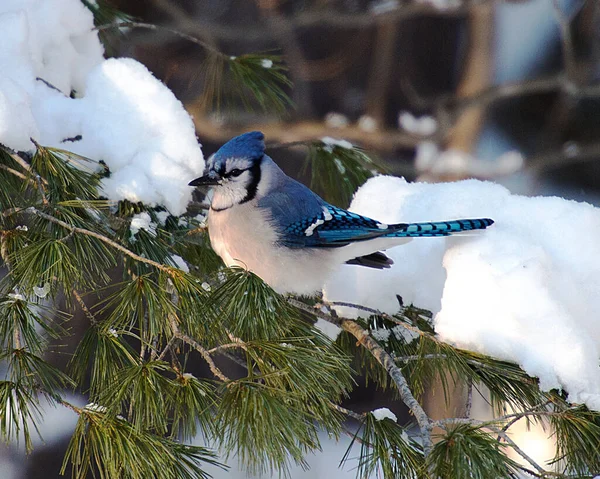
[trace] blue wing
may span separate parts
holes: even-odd
[[[494,222],[489,219],[468,219],[443,222],[407,224],[403,223],[388,225],[364,216],[330,205],[304,185],[286,176],[281,179],[280,186],[258,201],[258,207],[268,210],[273,225],[279,234],[279,243],[291,248],[316,247],[342,247],[354,242],[380,237],[431,237],[446,236],[458,232],[485,228]]]
[[[285,228],[282,242],[289,247],[338,247],[345,246],[353,242],[362,241],[380,237],[434,237],[447,236],[459,232],[485,228],[494,223],[491,219],[466,219],[441,222],[407,224],[403,223],[388,225],[364,216],[359,215],[325,203],[320,214],[303,218],[290,224]]]

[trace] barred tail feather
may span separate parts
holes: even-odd
[[[452,234],[471,230],[484,229],[493,224],[493,220],[486,218],[481,219],[465,219],[442,222],[422,223],[404,224],[392,225],[396,230],[384,236],[391,237],[433,237],[448,236]]]

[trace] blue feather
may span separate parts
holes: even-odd
[[[466,219],[443,222],[407,224],[403,223],[387,225],[372,219],[330,205],[325,203],[320,213],[305,217],[288,225],[284,230],[283,243],[289,247],[341,247],[357,241],[363,241],[380,237],[436,237],[447,236],[459,232],[486,228],[494,222],[490,219]]]
[[[228,158],[244,158],[250,160],[255,160],[260,158],[264,155],[265,151],[264,136],[262,132],[256,131],[248,132],[234,138],[225,144],[215,153],[214,158],[215,162],[225,161]]]

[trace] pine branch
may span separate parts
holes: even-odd
[[[139,256],[115,241],[101,234],[82,228],[73,226],[59,219],[40,211],[34,207],[28,207],[21,210],[4,211],[5,216],[19,212],[34,215],[60,226],[74,233],[82,234],[88,236],[93,237],[118,250],[136,261],[150,265],[170,275],[176,275],[178,274],[176,269],[159,263],[155,261]]]
[[[372,338],[368,334],[359,324],[352,320],[341,318],[335,318],[327,314],[314,309],[303,303],[293,298],[288,298],[287,301],[294,306],[340,327],[354,336],[360,344],[366,348],[386,371],[394,382],[401,398],[406,405],[411,411],[420,427],[425,457],[429,455],[432,449],[433,445],[431,434],[433,427],[433,423],[414,396],[402,372],[396,365],[392,357]]]
[[[400,397],[413,414],[421,430],[421,434],[425,458],[429,455],[432,449],[433,445],[431,437],[431,433],[433,426],[432,422],[419,403],[414,397],[406,380],[400,369],[396,365],[392,357],[359,325],[355,322],[347,319],[342,319],[340,325],[341,328],[354,336],[360,344],[364,346],[386,370],[396,385]]]

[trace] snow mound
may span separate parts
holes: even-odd
[[[397,293],[405,302],[434,311],[435,329],[443,340],[458,346],[516,362],[531,375],[539,377],[542,389],[566,389],[570,400],[600,411],[600,290],[597,286],[600,270],[600,210],[590,205],[553,197],[527,197],[512,195],[503,186],[472,180],[443,184],[408,183],[403,179],[383,176],[369,180],[356,194],[350,210],[387,223],[432,221],[488,217],[496,221],[488,230],[445,238],[416,238],[409,243],[386,251],[395,263],[391,269],[380,271],[343,265],[323,291],[329,301],[351,301],[392,313],[398,310]],[[356,311],[340,308],[340,314],[356,316]]]
[[[111,176],[103,182],[104,194],[111,200],[141,201],[150,206],[162,205],[175,215],[182,214],[191,198],[192,188],[186,184],[203,172],[204,163],[192,120],[176,97],[141,64],[131,59],[104,59],[102,46],[94,29],[92,13],[78,0],[1,0],[0,5],[0,143],[18,151],[34,150],[30,137],[43,145],[63,148],[98,161],[103,160],[111,170]]]

